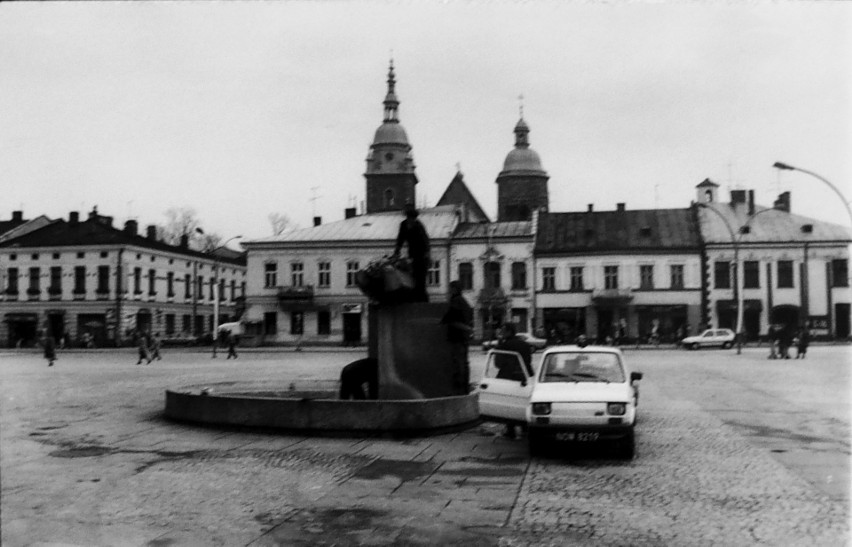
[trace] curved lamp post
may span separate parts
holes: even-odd
[[[740,355],[742,350],[742,337],[744,310],[743,270],[739,255],[741,241],[746,229],[754,218],[765,212],[773,210],[773,209],[764,209],[755,213],[749,217],[745,224],[735,231],[731,224],[725,216],[713,207],[703,203],[696,203],[697,206],[711,211],[721,218],[730,236],[734,250],[735,282],[737,309],[736,330],[737,354]]]
[[[212,358],[216,358],[217,356],[218,333],[219,319],[219,297],[220,291],[218,258],[215,254],[216,251],[226,246],[230,242],[243,236],[238,235],[230,238],[221,245],[210,251],[214,259],[215,283],[214,292],[214,312],[212,354]]]
[[[774,162],[773,167],[780,170],[787,170],[803,172],[820,180],[830,187],[839,197],[847,212],[850,218],[852,222],[852,208],[850,208],[849,202],[838,188],[828,180],[818,174],[808,170],[796,167],[780,162]]]

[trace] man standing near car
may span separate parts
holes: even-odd
[[[531,364],[532,352],[530,345],[526,342],[517,336],[516,329],[513,323],[505,323],[501,329],[501,338],[500,342],[495,349],[506,351],[516,352],[520,355],[527,373],[526,377],[533,377],[533,372]],[[500,376],[506,366],[506,370],[510,370],[510,366],[516,370],[514,366],[514,357],[498,355],[496,359],[495,364],[500,371],[496,377],[505,377],[508,379],[513,379],[513,375],[505,376]],[[515,424],[506,424],[504,436],[511,439],[515,438]],[[519,382],[522,378],[517,378]],[[512,359],[511,363],[508,359]]]
[[[462,288],[459,281],[455,280],[449,284],[451,294],[448,308],[440,323],[447,325],[447,339],[450,345],[451,352],[453,381],[453,392],[459,395],[464,395],[470,392],[470,370],[468,356],[469,341],[473,330],[473,313],[471,307],[462,294]]]

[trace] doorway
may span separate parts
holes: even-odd
[[[344,345],[360,345],[362,336],[361,319],[361,313],[342,313],[343,323],[343,341]]]

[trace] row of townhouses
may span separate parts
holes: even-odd
[[[221,249],[209,254],[189,249],[187,235],[175,246],[157,239],[157,226],[149,226],[145,235],[138,234],[138,221],[128,220],[122,229],[113,227],[113,219],[93,211],[83,220],[77,212],[71,212],[67,220],[42,217],[26,221],[21,211],[14,212],[11,220],[0,222],[0,341],[6,347],[26,347],[36,345],[47,332],[62,343],[77,346],[86,345],[98,347],[130,343],[138,332],[157,334],[168,340],[193,340],[214,330],[214,310],[219,309],[219,323],[232,320],[242,314],[246,287],[245,258],[240,254]]]
[[[704,327],[735,327],[742,308],[743,330],[751,340],[765,335],[772,324],[796,327],[807,323],[816,336],[845,339],[850,336],[849,246],[852,240],[850,228],[793,214],[791,195],[785,191],[769,206],[758,205],[753,191],[735,190],[722,197],[719,185],[707,179],[696,186],[695,200],[679,209],[632,210],[623,202],[614,210],[549,211],[549,176],[529,142],[530,129],[522,116],[514,128],[515,141],[497,177],[497,221],[490,220],[458,172],[434,207],[421,209],[419,218],[431,239],[431,262],[426,283],[431,302],[447,301],[449,281],[458,280],[475,311],[475,339],[488,339],[505,322],[556,341],[570,341],[580,334],[599,341],[621,336],[634,340],[646,338],[654,328],[669,341]],[[0,338],[10,345],[30,342],[47,329],[77,340],[84,335],[100,343],[118,342],[135,330],[151,330],[169,338],[198,336],[214,329],[214,309],[221,303],[219,322],[240,318],[248,344],[362,344],[367,340],[370,306],[356,284],[356,274],[371,262],[393,252],[404,205],[416,203],[417,178],[411,144],[399,120],[395,73],[391,64],[382,122],[375,133],[366,158],[364,207],[346,209],[342,220],[326,223],[317,217],[311,227],[243,242],[243,257],[201,253],[158,241],[152,226],[145,237],[137,234],[136,221],[128,221],[122,229],[112,228],[112,219],[92,212],[84,222],[73,212],[67,221],[41,217],[25,222],[19,212],[0,226]]]

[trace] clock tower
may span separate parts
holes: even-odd
[[[388,75],[388,89],[384,102],[384,117],[382,125],[377,129],[366,160],[366,214],[387,211],[402,210],[406,203],[416,204],[415,197],[415,186],[418,182],[413,158],[405,131],[398,119],[398,109],[399,103],[395,91],[395,78],[393,60],[391,60]]]

